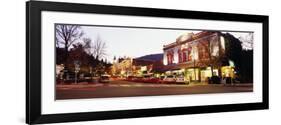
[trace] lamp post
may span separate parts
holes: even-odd
[[[61,64],[62,68],[60,72],[60,78],[62,82],[63,84],[64,82],[63,76],[64,74],[64,68],[65,70],[64,64]]]
[[[77,84],[77,75],[80,70],[80,61],[76,60],[74,61],[75,69],[75,84]]]
[[[92,83],[92,67],[90,65],[90,71],[91,81]]]

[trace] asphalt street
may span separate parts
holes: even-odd
[[[195,84],[197,83],[187,85],[169,84],[138,83],[126,81],[112,81],[109,83],[105,83],[87,84],[83,83],[66,85],[56,85],[56,99],[60,100],[63,99],[74,99],[97,98],[120,97],[144,96],[170,95],[194,94],[201,94],[222,93],[245,92],[252,92],[253,88],[252,84],[227,85],[217,84],[219,85],[201,84]]]

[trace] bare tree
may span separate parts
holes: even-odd
[[[106,46],[105,42],[101,39],[99,35],[98,35],[95,40],[94,43],[92,50],[92,52],[93,56],[97,59],[100,59],[104,57],[105,55],[106,57]]]
[[[93,53],[93,49],[92,40],[89,38],[83,38],[83,43],[84,43],[83,47],[85,51],[86,52],[90,55],[94,54]]]
[[[72,44],[73,44],[80,39],[83,35],[83,33],[80,26],[74,25],[68,25],[60,24],[55,26],[56,34],[55,38],[56,40],[56,44],[59,48],[60,45],[63,45],[65,53],[66,54],[65,56],[66,60],[68,56],[68,51]]]

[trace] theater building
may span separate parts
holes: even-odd
[[[165,67],[166,72],[164,73],[167,75],[179,75],[184,76],[185,79],[191,81],[206,82],[211,76],[230,77],[235,77],[234,64],[231,60],[227,60],[224,55],[225,55],[225,39],[220,32],[203,31],[195,34],[193,33],[187,33],[180,36],[175,41],[163,46],[163,63]],[[213,75],[212,73],[213,70]]]

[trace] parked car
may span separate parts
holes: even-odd
[[[165,77],[162,81],[162,83],[175,83],[176,81],[176,80],[175,76],[171,75],[169,75]]]
[[[220,84],[221,79],[220,78],[219,76],[213,76],[209,78],[208,81],[209,84]]]
[[[143,82],[143,77],[141,76],[139,76],[135,78],[132,80],[135,82]]]
[[[148,83],[151,78],[151,76],[147,75],[143,76],[143,77],[141,82]]]
[[[128,81],[133,81],[135,77],[136,76],[129,76],[125,79]]]
[[[92,82],[93,78],[92,80],[91,74],[85,74],[84,77],[84,81],[89,82],[89,83]]]
[[[159,83],[160,79],[158,78],[157,78],[150,76],[146,76],[143,78],[143,82],[146,83]]]
[[[72,72],[69,71],[65,73],[63,77],[64,77],[64,83],[69,84],[76,82],[75,81],[75,74],[76,73]],[[78,81],[78,80],[77,79],[77,81]]]
[[[180,77],[176,77],[176,83],[183,84],[187,84],[191,83],[182,76],[178,76]]]
[[[108,75],[102,75],[99,80],[100,83],[109,83],[110,81],[110,76]]]
[[[152,78],[148,81],[151,83],[159,83],[160,82],[160,78],[154,78],[156,77]]]

